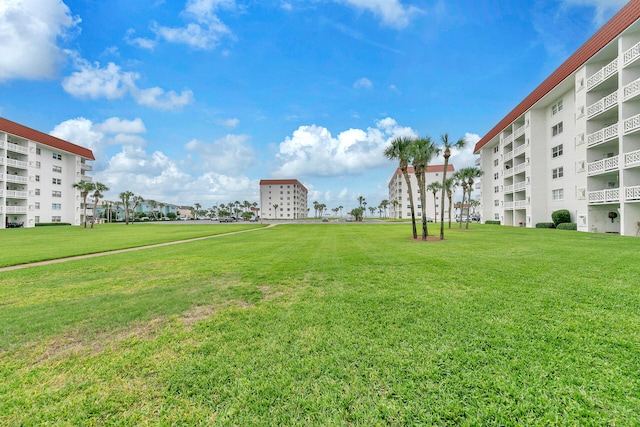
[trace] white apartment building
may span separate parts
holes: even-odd
[[[500,220],[503,225],[533,227],[540,222],[551,222],[551,212],[561,209],[569,210],[580,231],[638,236],[640,224],[640,0],[632,0],[476,144],[474,152],[481,155],[478,164],[484,172],[480,186],[483,220]]]
[[[388,184],[390,205],[389,206],[389,217],[397,219],[406,218],[411,218],[409,191],[404,177],[401,170],[397,168]],[[440,222],[440,204],[441,190],[438,190],[435,201],[435,206],[436,212],[434,212],[434,201],[433,192],[427,190],[426,199],[426,216],[437,222]],[[417,218],[422,216],[421,206],[420,191],[413,167],[408,167],[407,171],[410,179],[415,207],[414,211]],[[434,182],[442,183],[442,175],[444,171],[444,165],[427,166],[425,181],[426,186]],[[447,177],[451,177],[455,170],[453,165],[449,164],[447,170]],[[448,220],[448,216],[449,208],[447,199],[445,199],[445,221]]]
[[[0,228],[19,227],[33,227],[40,222],[64,222],[79,226],[83,221],[83,202],[79,192],[71,186],[75,183],[92,179],[84,173],[92,170],[92,166],[86,162],[94,160],[93,151],[0,117]],[[87,199],[88,209],[93,205]]]
[[[273,180],[260,180],[260,216],[265,219],[291,219],[306,218],[308,215],[308,203],[307,196],[308,192],[307,188],[295,179],[277,179]]]

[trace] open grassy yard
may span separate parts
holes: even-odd
[[[640,239],[554,230],[472,225],[470,230],[448,230],[445,242],[410,242],[410,224],[328,224],[287,225],[171,246],[0,273],[0,425],[256,425],[378,425],[623,426],[640,425]],[[65,239],[50,233],[51,245]],[[115,233],[109,240],[116,246],[119,238]]]

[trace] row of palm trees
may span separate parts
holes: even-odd
[[[474,178],[479,177],[482,173],[480,169],[474,167],[464,168],[456,172],[453,177],[447,177],[447,172],[452,149],[462,149],[466,145],[466,141],[463,137],[453,142],[446,133],[441,136],[438,146],[429,136],[421,138],[403,137],[394,138],[383,154],[389,159],[399,161],[399,166],[407,185],[409,196],[413,238],[418,239],[412,187],[408,171],[408,167],[412,164],[419,188],[422,223],[422,240],[427,240],[428,234],[426,211],[426,199],[427,191],[431,191],[434,196],[434,209],[437,213],[436,202],[437,191],[441,191],[440,222],[440,239],[444,240],[444,201],[447,196],[449,203],[449,227],[451,226],[452,198],[453,191],[457,185],[461,185],[463,189],[463,199],[462,204],[463,208],[466,197],[470,201],[473,188]],[[426,173],[427,167],[431,160],[442,153],[444,159],[444,169],[441,183],[436,182],[426,185]],[[469,215],[467,215],[467,226],[468,228]],[[397,206],[397,200],[393,203]],[[462,215],[460,216],[462,226]]]

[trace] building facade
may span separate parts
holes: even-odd
[[[309,212],[308,205],[308,189],[296,179],[284,179],[280,180],[260,180],[260,216],[264,219],[295,219],[306,218]]]
[[[484,173],[480,186],[483,220],[500,220],[503,225],[533,227],[540,222],[550,222],[553,210],[568,209],[579,231],[638,236],[640,224],[640,0],[632,0],[550,76],[476,144],[475,153],[480,155],[478,164]]]
[[[95,160],[93,154],[90,150],[0,117],[0,228],[17,227],[32,227],[41,222],[61,222],[79,225],[83,223],[84,205],[79,191],[73,188],[73,184],[83,181],[91,182],[92,178],[86,174],[93,169],[88,162]],[[91,215],[92,202],[87,198],[87,215]]]
[[[388,184],[390,205],[389,210],[389,217],[397,219],[407,218],[411,218],[409,191],[404,177],[401,170],[397,168]],[[436,222],[440,222],[440,204],[441,190],[438,190],[435,199],[435,206],[433,192],[427,190],[426,201],[426,216]],[[413,167],[408,167],[407,171],[410,179],[414,203],[416,205],[415,212],[416,217],[422,218],[420,192]],[[427,166],[425,181],[427,187],[434,182],[442,183],[442,175],[444,171],[444,165]],[[453,165],[449,164],[447,170],[447,176],[451,177],[455,170]],[[445,200],[445,220],[447,220],[449,211],[448,200]]]

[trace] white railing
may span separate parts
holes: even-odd
[[[617,95],[618,95],[617,91],[606,96],[597,102],[588,107],[587,114],[588,118],[591,118],[596,115],[606,111],[617,105]]]
[[[11,143],[8,143],[7,145],[7,149],[18,153],[26,154],[29,152],[28,151],[27,147],[26,147]]]
[[[0,189],[0,197],[3,197],[4,193],[4,190]]]
[[[512,168],[505,168],[503,173],[505,178],[513,176],[514,171],[513,170]]]
[[[589,203],[598,203],[619,202],[619,189],[617,188],[615,189],[609,189],[605,190],[593,191],[588,193],[588,199]]]
[[[526,200],[515,201],[515,208],[517,209],[526,208],[527,203]]]
[[[636,150],[636,151],[625,153],[624,158],[624,167],[629,167],[636,166],[640,165],[640,150]]]
[[[6,209],[6,213],[20,214],[24,214],[27,213],[27,207],[25,206],[7,206]]]
[[[513,134],[510,135],[504,138],[504,145],[507,145],[513,142]]]
[[[640,42],[635,45],[626,51],[624,52],[623,57],[624,66],[625,66],[637,59],[640,55]]]
[[[625,200],[628,201],[636,201],[640,200],[640,186],[632,186],[630,187],[625,187]]]
[[[594,87],[601,83],[614,74],[618,71],[617,58],[602,68],[593,75],[587,79],[587,90],[591,90]]]
[[[28,167],[28,163],[24,161],[21,161],[13,159],[7,159],[6,162],[7,165],[10,166],[18,168],[27,169]]]
[[[0,140],[0,148],[5,148],[5,142],[4,140]]]
[[[7,190],[6,193],[6,197],[9,198],[15,198],[26,199],[27,197],[27,192],[25,191]]]
[[[624,101],[628,100],[631,98],[640,94],[640,79],[637,79],[631,83],[625,86],[624,85],[623,91]]]
[[[5,179],[5,174],[0,173],[0,181],[4,181]]]
[[[636,130],[640,129],[640,114],[639,114],[624,120],[623,129],[624,133],[627,134]]]
[[[524,125],[515,130],[515,131],[513,134],[514,139],[516,139],[525,134],[525,125]]]
[[[504,202],[504,208],[507,209],[513,209],[514,207],[514,202]]]
[[[86,171],[91,171],[93,170],[93,166],[85,163],[81,163],[80,166],[81,166],[81,170]]]
[[[81,175],[80,177],[81,181],[86,182],[90,182],[92,181],[92,177],[84,175]]]
[[[594,133],[588,135],[587,139],[589,148],[591,147],[610,140],[615,139],[618,135],[618,124],[616,124],[609,126],[598,131]]]
[[[507,161],[512,159],[513,157],[513,151],[510,151],[504,154],[504,160]]]
[[[512,186],[514,187],[514,191],[521,191],[525,189],[526,183],[523,181],[521,182],[516,183]]]
[[[27,177],[20,176],[16,175],[8,175],[7,173],[6,178],[6,182],[21,183],[27,183]]]
[[[504,191],[505,193],[509,193],[513,192],[514,187],[513,185],[509,185],[504,187]]]
[[[513,149],[514,157],[516,157],[519,155],[524,153],[526,148],[525,145],[522,145],[520,146],[514,150]]]
[[[619,165],[619,157],[621,157],[617,155],[612,157],[588,163],[588,175],[593,175],[617,169]]]
[[[475,166],[480,166],[481,162],[481,159],[480,158],[476,158],[475,161]]]
[[[516,174],[524,171],[526,167],[526,165],[525,163],[521,163],[514,167],[514,173],[516,173]]]

